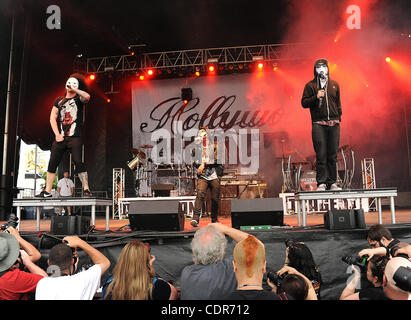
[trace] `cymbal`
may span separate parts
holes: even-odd
[[[151,145],[142,145],[144,146],[140,146],[140,148],[145,149],[150,149],[154,147]]]
[[[146,154],[141,150],[133,148],[132,147],[131,151],[136,157],[137,155],[141,158],[144,159],[146,158]]]

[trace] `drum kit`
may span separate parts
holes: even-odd
[[[197,176],[196,171],[198,170],[192,165],[185,164],[183,165],[179,165],[172,163],[154,163],[150,156],[153,145],[142,145],[139,149],[133,148],[131,151],[133,155],[133,159],[127,162],[127,166],[133,171],[135,171],[135,187],[137,196],[142,197],[152,197],[156,196],[156,192],[160,195],[160,191],[165,189],[161,187],[167,186],[170,191],[170,196],[183,196],[194,195]]]
[[[316,165],[315,156],[305,158],[299,161],[291,161],[292,155],[299,152],[293,151],[284,152],[284,155],[280,158],[282,162],[282,176],[283,180],[282,189],[282,193],[286,192],[290,192],[294,193],[300,191],[314,191],[317,189],[316,174]],[[355,170],[355,161],[353,147],[349,145],[343,145],[338,150],[339,154],[337,160],[337,184],[343,189],[351,189]],[[306,166],[310,164],[310,168]],[[311,162],[310,159],[314,159]]]

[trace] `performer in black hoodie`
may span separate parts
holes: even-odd
[[[314,149],[316,153],[316,169],[317,191],[334,190],[342,190],[336,183],[337,179],[337,159],[340,136],[340,126],[342,111],[340,97],[340,89],[337,82],[330,79],[329,74],[328,61],[324,59],[318,59],[314,65],[314,79],[308,82],[305,86],[301,101],[303,108],[310,108],[312,124],[312,137]]]

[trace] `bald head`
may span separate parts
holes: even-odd
[[[236,274],[249,278],[253,278],[262,276],[265,271],[265,265],[266,259],[265,248],[262,242],[255,237],[250,234],[247,238],[241,241],[235,246],[234,251],[234,259],[236,271]]]

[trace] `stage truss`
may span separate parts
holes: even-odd
[[[121,214],[121,212],[119,208],[119,199],[124,198],[125,192],[125,169],[123,168],[113,168],[113,207],[112,211],[113,219],[122,219],[126,218]]]
[[[225,65],[245,63],[252,63],[257,60],[261,60],[274,63],[281,60],[302,60],[310,58],[307,54],[308,48],[312,48],[312,44],[308,43],[296,43],[292,44],[276,44],[214,48],[156,52],[152,53],[132,54],[102,57],[96,57],[88,58],[86,64],[86,73],[93,73],[134,72],[144,71],[150,68],[155,69],[165,69],[197,67],[206,67],[210,62],[214,62],[220,65]]]

